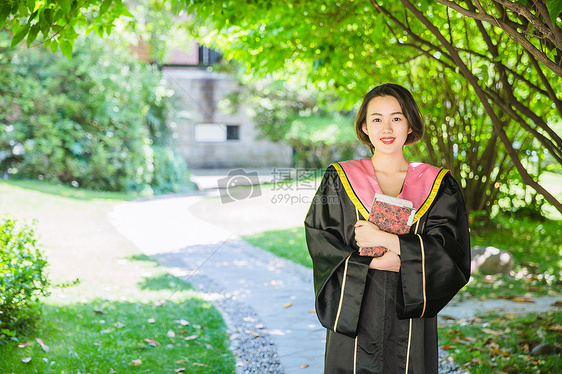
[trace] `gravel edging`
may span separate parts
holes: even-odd
[[[243,303],[233,299],[232,295],[226,292],[212,280],[204,275],[195,273],[191,275],[178,277],[183,280],[188,281],[198,290],[204,293],[204,299],[210,301],[220,312],[227,326],[230,337],[230,348],[236,360],[235,369],[235,374],[261,374],[265,373],[276,374],[285,374],[280,362],[276,347],[272,341],[270,336],[259,316],[253,308]]]

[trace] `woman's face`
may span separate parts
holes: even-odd
[[[371,142],[378,152],[388,153],[401,152],[407,138],[408,134],[412,132],[410,128],[407,120],[397,99],[392,96],[382,96],[371,99],[367,106],[367,113],[366,120],[362,128],[363,132],[368,135]]]

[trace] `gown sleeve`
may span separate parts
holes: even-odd
[[[354,226],[356,219],[354,207],[345,192],[335,168],[331,165],[327,170],[315,196],[305,220],[305,230],[308,249],[313,262],[313,274],[315,294],[316,312],[321,323],[327,329],[352,337],[356,335],[357,328],[369,265],[371,258],[360,256],[354,238]]]
[[[447,174],[443,180],[433,204],[426,214],[427,218],[422,217],[419,222],[424,226],[418,231],[414,222],[413,230],[408,234],[399,236],[401,255],[401,264],[397,296],[397,310],[398,318],[402,319],[411,318],[434,317],[454,296],[468,281],[470,276],[470,241],[467,215],[463,198],[458,185],[452,176]]]

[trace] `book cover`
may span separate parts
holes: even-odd
[[[411,201],[382,194],[376,193],[373,202],[368,220],[376,225],[383,231],[395,234],[403,234],[408,233],[413,222],[414,216],[416,211],[413,207],[413,203]],[[366,256],[379,257],[388,251],[388,248],[381,246],[371,247],[360,248],[360,254]]]

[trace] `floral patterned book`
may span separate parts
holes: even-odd
[[[408,233],[413,222],[414,216],[416,211],[413,207],[413,203],[411,201],[382,194],[376,193],[371,209],[368,221],[375,223],[380,230],[395,234],[404,234]],[[360,254],[364,256],[379,257],[385,254],[389,249],[380,245],[376,247],[370,247],[360,248]]]

